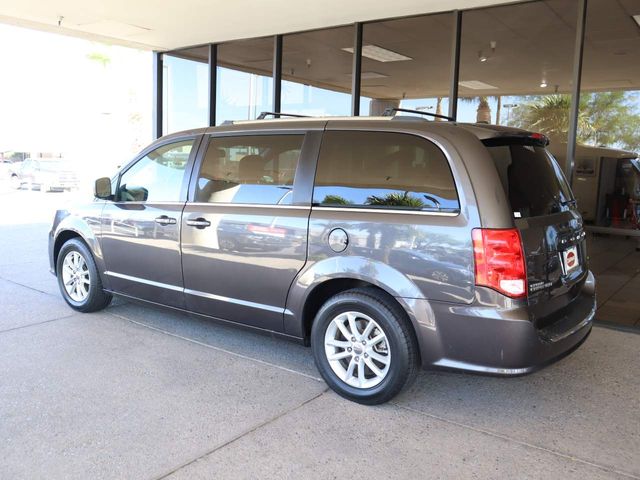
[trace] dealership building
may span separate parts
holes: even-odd
[[[626,194],[640,194],[640,163],[630,163],[640,142],[640,19],[640,0],[540,0],[514,3],[457,1],[385,2],[370,8],[358,2],[325,4],[296,9],[284,2],[254,5],[246,12],[211,13],[217,27],[202,29],[201,21],[193,22],[197,35],[179,40],[176,48],[154,52],[154,136],[188,128],[217,125],[230,120],[255,120],[263,111],[312,116],[381,115],[387,108],[404,108],[448,117],[460,121],[512,125],[544,133],[551,138],[551,149],[571,179],[583,215],[593,230],[626,235],[638,234],[637,225],[629,225]],[[634,114],[636,128],[622,125]],[[185,46],[193,38],[197,45]],[[622,107],[628,116],[618,115]]]
[[[0,21],[153,51],[153,137],[181,130],[256,118],[263,112],[316,116],[380,115],[390,108],[403,108],[464,121],[516,126],[546,134],[551,140],[551,149],[571,180],[583,215],[593,229],[633,236],[639,232],[629,224],[625,200],[640,195],[640,165],[633,159],[640,147],[640,0],[541,0],[514,2],[491,0],[398,0],[394,2],[370,2],[363,0],[298,3],[284,0],[231,2],[167,2],[161,8],[149,0],[125,6],[115,3],[100,5],[71,0],[63,4],[29,0],[2,7]]]

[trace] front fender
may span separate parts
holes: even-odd
[[[338,256],[324,259],[313,263],[301,271],[292,284],[287,300],[287,311],[288,317],[285,321],[285,333],[299,337],[304,337],[303,311],[304,306],[314,289],[325,282],[334,279],[350,279],[363,281],[372,284],[386,292],[395,298],[405,310],[414,328],[421,352],[430,351],[440,351],[439,339],[435,334],[435,317],[431,305],[411,279],[388,265],[372,259],[358,256]]]
[[[93,255],[98,271],[102,274],[105,270],[104,260],[99,239],[101,228],[101,212],[104,204],[93,203],[89,205],[80,207],[72,211],[64,210],[57,210],[49,237],[49,255],[52,272],[55,274],[58,253],[64,242],[73,237],[79,237],[86,243]],[[102,278],[105,288],[109,288],[105,281],[109,279]]]

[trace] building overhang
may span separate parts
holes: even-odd
[[[0,0],[0,22],[20,26],[137,48],[164,51],[202,44],[308,30],[372,20],[511,3],[519,3],[512,0],[404,0],[382,1],[360,0],[326,0],[311,2],[296,2],[289,0],[235,0],[202,2],[197,0],[170,1],[136,0],[132,2],[86,0]]]

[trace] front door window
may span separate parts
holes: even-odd
[[[180,200],[180,194],[184,177],[184,171],[193,146],[193,140],[187,140],[162,146],[144,156],[122,174],[117,194],[117,200],[121,202],[175,202]]]

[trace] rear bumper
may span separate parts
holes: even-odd
[[[580,293],[557,321],[543,329],[536,328],[530,318],[526,305],[515,302],[501,306],[489,305],[485,302],[462,306],[431,303],[435,320],[435,328],[420,330],[419,340],[424,367],[462,370],[488,374],[510,376],[530,373],[562,358],[576,349],[585,341],[591,330],[596,308],[594,276],[590,273]]]

